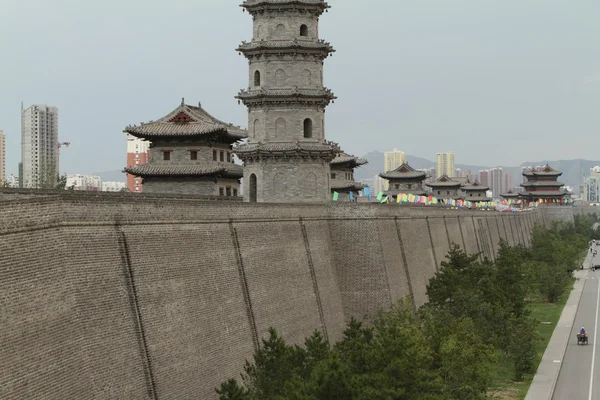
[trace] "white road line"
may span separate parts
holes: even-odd
[[[600,281],[598,285],[597,301],[595,321],[594,330],[594,335],[593,348],[591,368],[590,384],[589,391],[589,400],[593,400],[592,394],[593,396],[594,368],[595,361],[596,345],[596,340],[598,328],[598,313],[600,306]]]

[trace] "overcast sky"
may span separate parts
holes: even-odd
[[[436,152],[455,151],[457,163],[514,166],[526,161],[579,158],[600,159],[597,143],[600,139],[600,0],[327,0],[332,7],[321,19],[321,37],[331,42],[338,52],[325,61],[325,83],[339,98],[326,112],[326,135],[349,152],[362,155],[370,151],[397,148],[409,154],[434,159]],[[61,153],[61,171],[71,173],[88,173],[123,169],[125,162],[125,125],[158,119],[178,105],[183,96],[190,105],[198,102],[217,118],[247,127],[246,108],[234,99],[239,89],[248,86],[247,61],[233,50],[243,40],[251,39],[251,19],[239,6],[242,0],[0,0],[0,127],[7,136],[7,172],[15,174],[20,157],[20,102],[58,106],[60,139],[73,144]]]

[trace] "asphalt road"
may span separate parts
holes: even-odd
[[[600,253],[594,258],[589,252],[584,264],[586,270],[577,273],[578,278],[585,280],[582,294],[565,355],[563,359],[558,379],[553,396],[553,400],[593,400],[600,399],[600,331],[598,333],[600,297],[600,269],[596,271],[590,271],[589,266],[593,264],[600,264]],[[588,334],[588,345],[578,345],[576,335],[583,325]],[[600,252],[600,245],[597,248]]]

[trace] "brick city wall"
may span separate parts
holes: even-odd
[[[426,301],[426,284],[438,269],[452,242],[493,259],[500,237],[512,244],[527,244],[533,223],[545,224],[542,211],[518,214],[348,203],[304,205],[280,204],[248,204],[197,198],[141,195],[52,193],[37,196],[30,192],[0,191],[0,304],[2,308],[0,331],[0,399],[216,399],[214,387],[225,378],[237,377],[269,327],[274,326],[292,343],[299,343],[318,328],[331,340],[339,339],[349,316],[368,317],[408,294],[418,306]]]

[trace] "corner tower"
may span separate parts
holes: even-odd
[[[319,39],[318,28],[319,18],[330,6],[322,0],[247,0],[241,5],[253,18],[253,38],[251,42],[244,42],[236,49],[249,60],[249,88],[241,91],[236,98],[242,101],[248,108],[249,139],[247,144],[238,146],[235,151],[244,164],[244,200],[250,202],[317,202],[330,200],[330,163],[339,151],[338,146],[325,140],[325,107],[336,98],[331,91],[323,86],[323,62],[334,50],[329,43]]]

